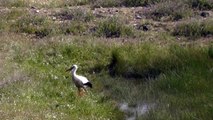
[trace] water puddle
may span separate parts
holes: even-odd
[[[135,120],[139,117],[147,113],[149,110],[154,108],[155,106],[155,104],[153,103],[143,103],[132,106],[131,106],[127,103],[120,103],[119,105],[119,109],[125,113],[126,115],[126,120]]]

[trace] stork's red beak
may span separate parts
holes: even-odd
[[[67,72],[71,71],[74,67],[73,66],[68,69],[65,71]]]
[[[68,72],[72,69],[70,68],[65,71]]]

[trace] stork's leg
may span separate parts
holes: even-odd
[[[79,96],[83,96],[84,94],[84,89],[82,88],[78,88],[78,94]]]
[[[87,92],[87,90],[84,86],[83,88],[83,91],[86,92]]]

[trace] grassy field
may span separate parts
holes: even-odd
[[[67,1],[43,1],[44,3],[38,1],[27,1],[23,0],[15,1],[11,0],[7,1],[0,0],[1,11],[0,16],[0,47],[0,119],[49,119],[110,120],[121,120],[125,119],[142,120],[148,120],[152,119],[163,120],[196,119],[205,120],[213,118],[213,38],[212,5],[210,0],[181,1],[139,0],[133,1],[129,0],[109,1],[96,0],[90,1],[85,0]],[[89,90],[88,94],[82,97],[77,95],[77,90],[71,80],[71,75],[64,70],[76,63],[79,67],[78,73],[88,77],[93,84],[94,88]],[[173,8],[178,10],[173,13],[167,10]],[[95,8],[99,6],[108,7],[108,8]],[[83,5],[76,8],[75,5]],[[188,12],[183,12],[186,8]],[[202,16],[204,11],[206,16]],[[110,8],[114,6],[118,8]]]

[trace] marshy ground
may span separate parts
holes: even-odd
[[[171,119],[200,119],[204,120],[213,118],[213,23],[213,4],[211,0],[189,0],[181,1],[177,0],[173,1],[167,0],[152,0],[148,1],[144,0],[120,0],[116,1],[112,0],[107,1],[99,0],[88,1],[86,0],[67,1],[57,0],[43,1],[7,0],[9,1],[0,0],[0,115],[0,119],[60,119],[101,120],[121,120],[126,119],[130,120]],[[86,96],[79,97],[69,74],[64,71],[73,64],[79,65],[79,74],[87,76],[94,85],[94,89],[90,90]]]

